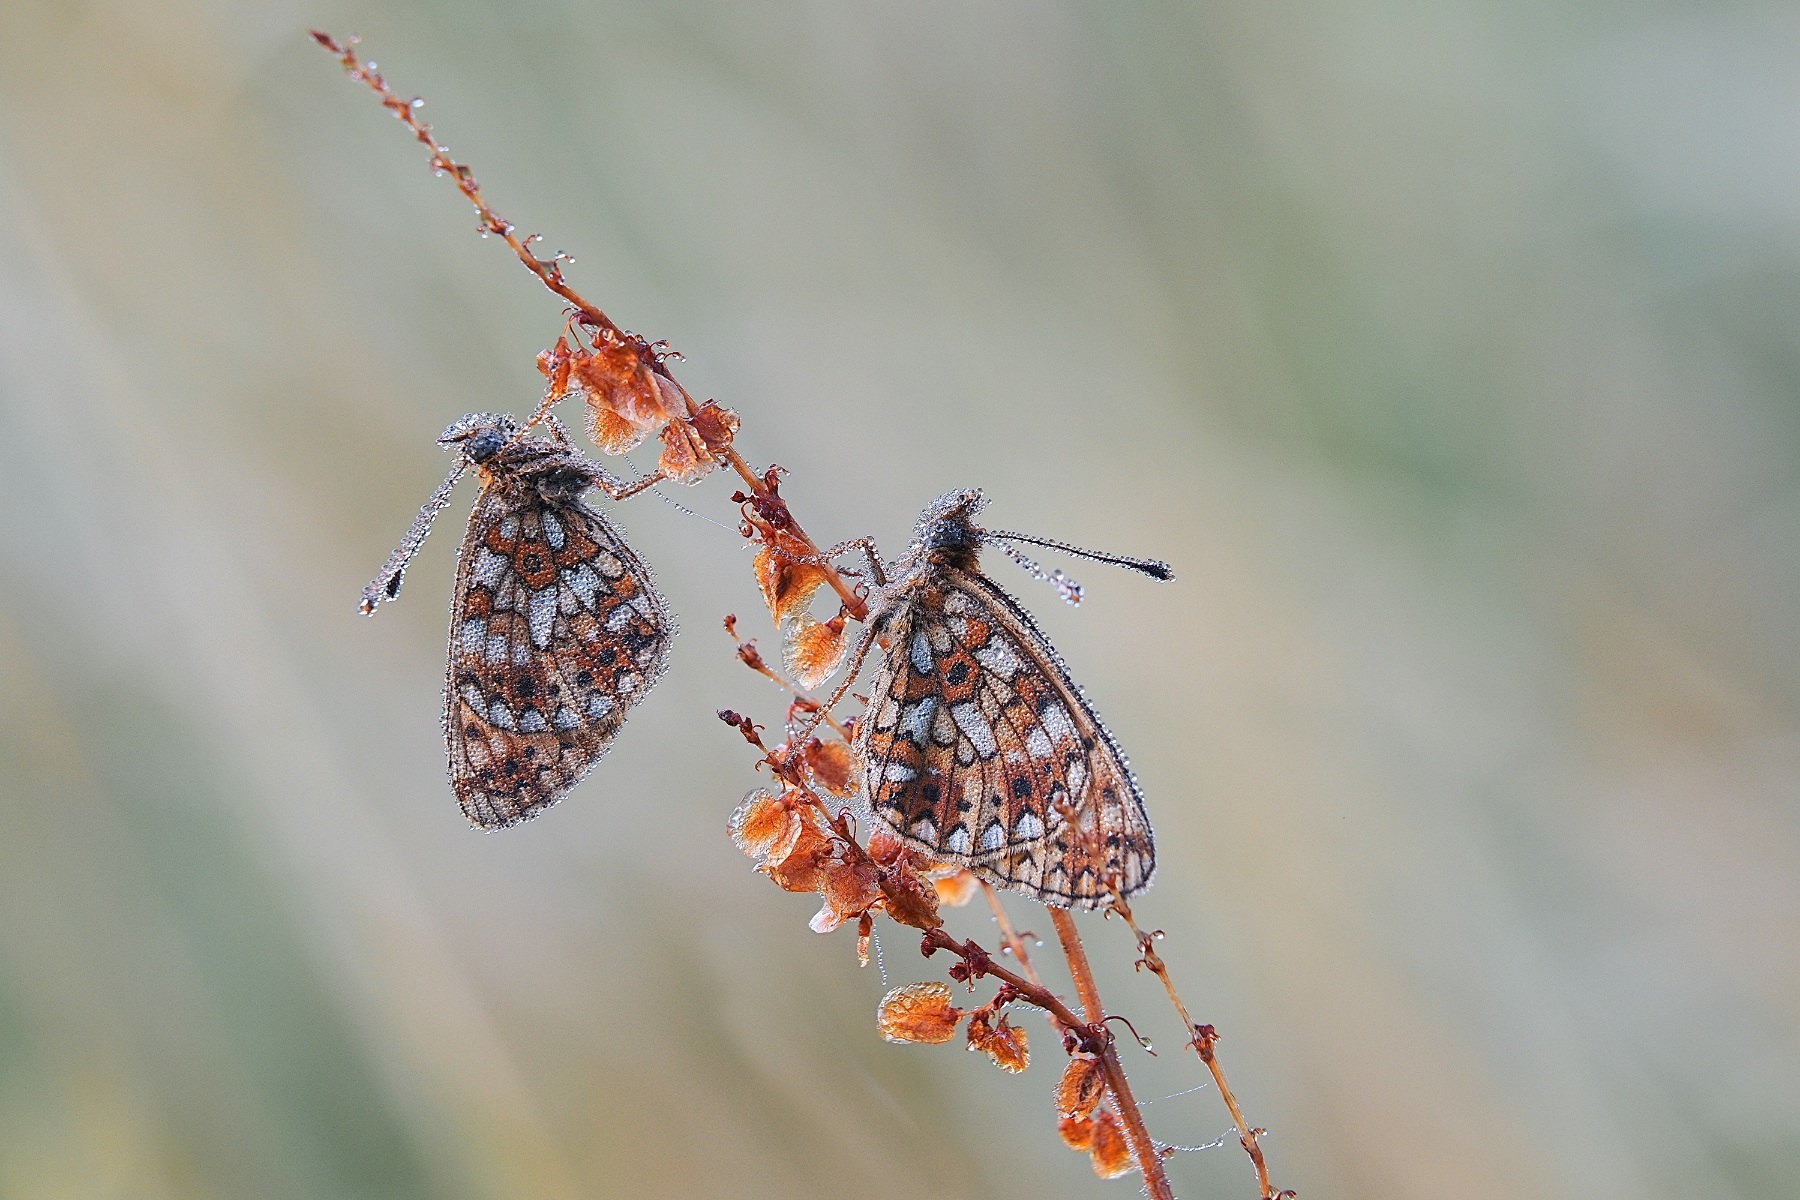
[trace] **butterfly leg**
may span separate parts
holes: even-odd
[[[554,407],[568,396],[566,392],[559,393],[553,384],[546,388],[545,395],[529,420],[523,425],[515,442],[538,424],[547,421],[551,422],[561,442],[568,444],[567,434],[561,432],[561,427],[552,414]]]
[[[594,477],[595,486],[606,492],[610,498],[616,501],[627,499],[665,480],[664,474],[659,470],[627,483],[622,482],[608,472],[596,466]]]
[[[772,546],[773,551],[792,562],[823,566],[831,566],[834,560],[852,550],[859,549],[863,552],[871,569],[873,580],[878,585],[886,585],[887,579],[872,538],[864,537],[846,541],[815,555],[796,555]]]
[[[572,448],[573,444],[567,433],[566,429],[557,417],[545,410],[541,414],[542,422],[549,428],[553,441],[559,445]]]

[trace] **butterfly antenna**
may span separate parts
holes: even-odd
[[[1160,581],[1168,581],[1174,578],[1171,566],[1159,560],[1117,555],[1081,548],[1065,542],[1011,532],[983,531],[983,541],[1005,540],[1022,542],[1058,550],[1071,555],[1138,571]],[[1002,544],[1002,550],[1011,554],[1010,550]]]
[[[469,465],[466,457],[459,456],[459,461],[423,506],[401,543],[394,550],[378,575],[363,591],[359,606],[362,613],[372,615],[380,602],[395,600],[402,585],[404,571],[418,551],[429,532],[435,519],[448,504],[453,488]]]
[[[1033,577],[1054,587],[1065,601],[1072,606],[1078,606],[1083,596],[1083,590],[1080,584],[1059,570],[1047,571],[1012,545],[997,542],[997,548]]]

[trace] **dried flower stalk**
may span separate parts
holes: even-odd
[[[1164,961],[1156,951],[1154,943],[1164,935],[1161,930],[1145,932],[1136,925],[1130,906],[1121,898],[1115,900],[1109,911],[1121,917],[1136,939],[1139,951],[1138,969],[1148,969],[1156,975],[1189,1036],[1188,1042],[1206,1066],[1233,1119],[1241,1144],[1253,1163],[1262,1200],[1287,1200],[1297,1194],[1290,1189],[1276,1190],[1270,1180],[1265,1158],[1259,1140],[1265,1130],[1251,1126],[1246,1119],[1217,1059],[1215,1047],[1219,1037],[1213,1025],[1195,1023],[1174,985]]]

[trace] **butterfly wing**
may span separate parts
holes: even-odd
[[[1035,623],[1005,592],[980,575],[944,567],[905,604],[889,630],[889,648],[872,688],[870,709],[860,736],[865,790],[874,818],[904,842],[940,861],[957,863],[994,882],[1058,906],[1098,907],[1110,899],[1113,883],[1127,897],[1147,887],[1154,869],[1153,834],[1128,763]]]
[[[628,711],[664,673],[675,627],[647,569],[606,518],[577,500],[548,500],[529,489],[487,487],[478,499],[459,555],[448,653],[445,724],[451,782],[465,813],[476,826],[495,830],[526,820],[559,800],[609,748]]]

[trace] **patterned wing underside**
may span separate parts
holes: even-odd
[[[459,559],[449,643],[445,720],[451,782],[466,815],[475,825],[496,830],[527,819],[559,800],[608,749],[629,710],[663,674],[674,626],[646,568],[604,517],[577,501],[553,502],[488,488],[476,502]]]
[[[1127,897],[1147,886],[1154,869],[1153,837],[1138,789],[1118,748],[1067,676],[1053,650],[1022,609],[985,579],[946,569],[942,588],[924,588],[889,629],[890,643],[871,693],[875,699],[861,736],[865,794],[875,819],[913,848],[1056,906],[1098,907],[1110,899],[1110,876]]]

